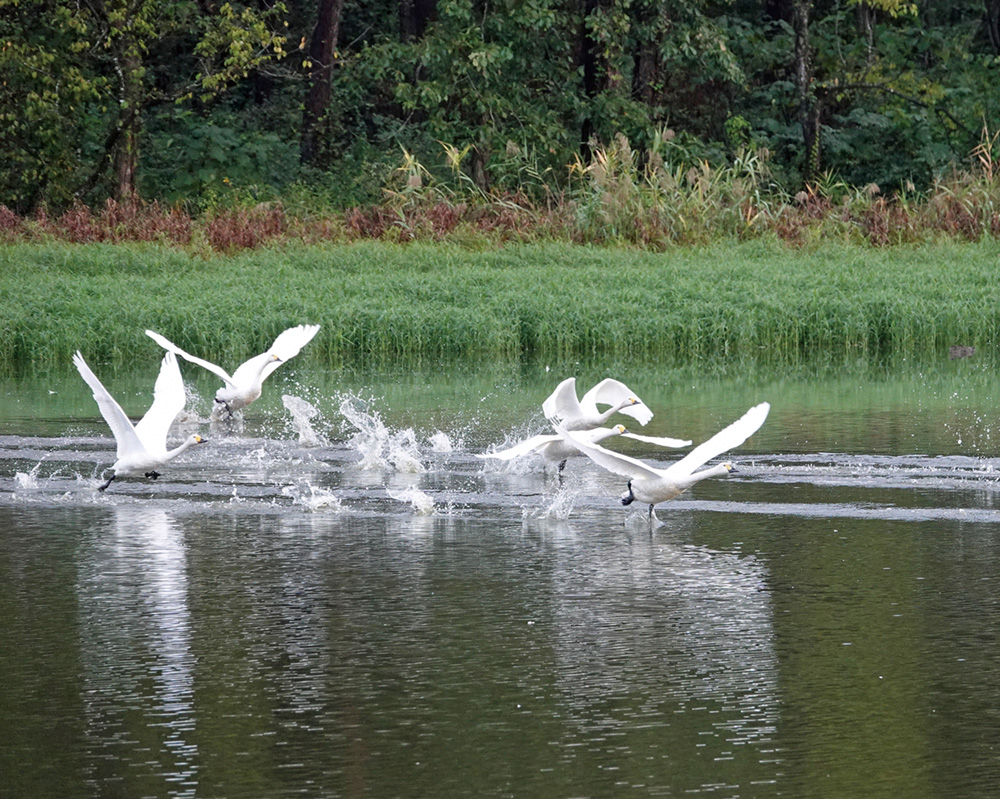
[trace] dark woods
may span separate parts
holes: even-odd
[[[767,201],[837,209],[850,192],[883,202],[887,220],[906,199],[966,183],[970,171],[991,190],[1000,118],[1000,0],[761,1],[659,0],[328,0],[236,3],[115,0],[0,0],[0,132],[4,161],[0,177],[0,202],[15,219],[45,211],[45,222],[80,206],[93,209],[86,229],[110,209],[159,202],[150,219],[183,238],[185,226],[163,209],[182,203],[191,216],[280,200],[287,212],[333,213],[379,205],[411,210],[497,205],[475,224],[525,227],[580,195],[614,186],[618,200],[628,179],[662,195],[673,181],[688,193],[706,175],[725,176],[734,217],[775,216]],[[361,211],[355,226],[382,228],[376,212]]]

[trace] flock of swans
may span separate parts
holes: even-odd
[[[533,436],[510,447],[477,455],[506,461],[537,453],[548,463],[558,464],[560,475],[569,457],[584,456],[608,471],[628,478],[627,490],[620,500],[624,506],[636,501],[649,505],[649,519],[652,524],[654,506],[676,497],[700,481],[736,471],[729,461],[696,472],[708,461],[742,444],[763,425],[771,406],[764,401],[663,470],[642,461],[600,446],[602,441],[620,436],[667,449],[691,446],[690,440],[632,434],[622,424],[602,427],[615,413],[625,414],[645,426],[654,414],[623,382],[607,378],[578,398],[575,377],[562,381],[541,407],[555,432]],[[169,429],[186,404],[186,395],[177,356],[217,374],[225,384],[216,392],[212,421],[232,419],[261,396],[263,381],[282,363],[297,355],[319,330],[319,325],[300,325],[283,331],[266,351],[244,362],[231,375],[218,365],[188,353],[151,329],[144,332],[166,350],[154,388],[154,400],[144,417],[134,425],[77,351],[72,361],[92,391],[101,413],[115,437],[117,450],[110,477],[97,489],[104,492],[116,478],[129,477],[159,478],[161,469],[192,446],[206,443],[206,439],[194,433],[177,447],[166,449]]]

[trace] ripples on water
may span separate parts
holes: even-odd
[[[501,444],[508,430],[418,430],[385,422],[378,404],[344,396],[331,419],[301,397],[285,394],[283,421],[210,430],[209,445],[190,451],[157,481],[119,480],[103,495],[95,490],[113,455],[106,435],[0,436],[5,621],[3,771],[14,795],[65,795],[392,796],[847,795],[984,796],[1000,772],[994,746],[965,716],[997,721],[996,552],[998,461],[986,457],[791,452],[767,448],[766,424],[758,448],[735,454],[741,473],[658,507],[658,527],[650,534],[644,511],[619,506],[623,480],[581,459],[570,460],[562,479],[536,459],[500,465],[475,458],[488,444]],[[174,433],[204,428],[195,416]]]

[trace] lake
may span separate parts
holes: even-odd
[[[191,411],[174,427],[178,439],[195,430],[210,439],[171,464],[157,481],[124,479],[95,491],[114,456],[113,440],[76,371],[0,382],[0,796],[467,797],[773,796],[988,797],[1000,782],[1000,439],[996,364],[973,357],[965,360],[787,369],[718,365],[422,365],[395,373],[277,371],[241,424],[208,424],[215,378],[182,362]],[[547,429],[539,405],[562,378],[576,374],[582,391],[607,374],[627,382],[656,414],[646,429],[618,416],[633,432],[704,440],[763,399],[773,404],[767,423],[730,456],[740,470],[657,507],[652,530],[642,507],[620,505],[625,480],[577,457],[561,476],[532,457],[506,465],[474,456]],[[118,374],[90,365],[134,419],[148,408],[156,363]],[[606,445],[662,465],[678,455],[620,439]]]

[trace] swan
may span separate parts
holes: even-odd
[[[590,430],[600,427],[617,411],[630,416],[644,426],[652,419],[653,413],[625,384],[615,379],[607,378],[593,387],[578,401],[577,396],[575,378],[568,378],[560,383],[542,405],[543,412],[547,419],[562,426],[565,430],[572,431]],[[612,406],[603,412],[598,411],[598,404]]]
[[[563,440],[563,437],[557,433],[537,435],[524,440],[506,449],[475,455],[480,458],[493,458],[506,461],[527,455],[534,452],[542,456],[547,462],[559,464],[558,468],[561,473],[568,458],[584,454],[577,447]],[[579,436],[591,443],[596,444],[608,438],[619,436],[664,447],[678,448],[688,446],[693,442],[673,438],[645,436],[629,433],[624,425],[619,424],[609,428],[598,428],[579,432]]]
[[[301,325],[284,330],[274,341],[267,351],[248,360],[238,367],[231,376],[220,366],[187,353],[161,335],[147,329],[145,333],[163,348],[201,366],[221,378],[226,385],[217,391],[211,419],[217,421],[222,418],[223,410],[228,414],[226,418],[232,419],[237,411],[256,401],[261,395],[263,381],[283,362],[295,356],[319,331],[320,325]]]
[[[154,400],[144,417],[134,426],[119,405],[88,366],[81,353],[77,351],[73,357],[73,361],[84,380],[90,387],[101,412],[115,437],[117,445],[116,461],[112,466],[112,476],[98,489],[104,492],[115,478],[141,475],[153,479],[160,476],[158,470],[193,445],[207,442],[199,435],[191,435],[179,446],[171,450],[166,450],[166,440],[169,428],[185,405],[186,397],[180,371],[173,353],[165,353],[154,388]]]
[[[770,410],[770,403],[764,402],[751,408],[740,418],[698,446],[680,460],[663,469],[655,468],[628,456],[608,450],[560,426],[555,427],[563,438],[605,469],[629,478],[628,490],[621,498],[622,505],[627,505],[635,501],[649,504],[649,520],[651,525],[654,505],[675,498],[695,484],[705,479],[728,474],[736,469],[729,461],[698,472],[693,471],[712,458],[740,445],[762,426]]]

